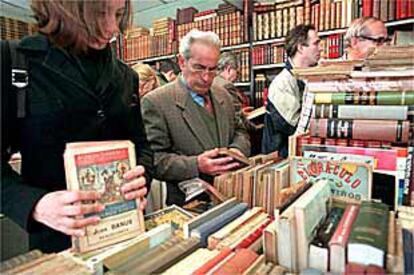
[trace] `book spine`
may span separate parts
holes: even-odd
[[[340,119],[311,119],[310,124],[310,130],[311,136],[326,138],[345,138],[365,140],[377,140],[395,142],[400,142],[404,143],[408,142],[409,134],[409,122],[400,120],[396,121],[384,120],[362,120]]]
[[[339,105],[344,104],[348,105],[352,104],[369,105],[414,105],[414,92],[339,92],[337,93],[316,93],[314,104],[332,104]]]
[[[365,119],[388,120],[407,120],[408,106],[397,106],[375,105],[335,105],[321,104],[319,105],[313,105],[312,109],[312,118],[329,118],[352,119]]]

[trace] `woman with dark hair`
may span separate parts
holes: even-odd
[[[146,188],[152,174],[153,156],[148,143],[142,120],[139,101],[133,95],[138,89],[138,77],[134,72],[114,56],[108,42],[116,35],[127,27],[131,19],[131,0],[102,0],[98,1],[84,0],[69,1],[63,0],[32,0],[31,6],[38,24],[39,34],[22,39],[17,47],[17,52],[25,57],[28,68],[28,85],[25,104],[25,114],[24,118],[14,119],[16,112],[8,105],[16,96],[13,92],[2,93],[2,129],[2,196],[0,212],[5,214],[29,232],[30,249],[38,248],[45,252],[60,251],[70,246],[70,236],[82,236],[86,225],[99,223],[99,218],[92,214],[103,210],[104,206],[97,203],[78,204],[82,201],[93,201],[102,196],[96,191],[66,191],[63,155],[66,143],[81,141],[130,140],[135,144],[138,166],[134,167],[123,176],[128,182],[121,190],[125,199],[142,199],[141,208],[145,207]],[[20,150],[22,157],[22,165],[21,176],[14,172],[7,163],[11,153]],[[3,76],[2,87],[11,88],[6,82]],[[87,218],[77,219],[76,215],[85,215]],[[20,127],[14,127],[16,121]]]

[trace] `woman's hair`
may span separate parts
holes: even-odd
[[[107,11],[110,2],[106,0],[31,0],[31,8],[37,21],[39,31],[49,37],[53,43],[60,47],[68,47],[76,52],[87,52],[89,43],[102,35],[103,31],[102,21],[99,20],[101,13]],[[125,0],[125,12],[122,16],[119,26],[121,33],[132,23],[131,0]]]
[[[230,52],[225,52],[220,55],[220,58],[218,62],[218,72],[220,73],[224,71],[226,67],[226,66],[230,66],[232,68],[236,70],[238,69],[238,63],[236,58],[235,55]]]
[[[132,66],[133,70],[138,73],[139,77],[139,82],[141,83],[145,83],[154,80],[154,84],[150,91],[160,86],[160,84],[157,76],[155,71],[150,66],[146,64],[139,63]],[[141,90],[140,93],[140,97],[144,96],[143,95]]]
[[[218,36],[218,35],[213,32],[209,31],[205,32],[203,31],[199,31],[198,29],[194,29],[189,32],[181,39],[179,49],[179,53],[183,56],[185,60],[189,60],[191,57],[190,49],[192,44],[197,41],[205,43],[211,45],[219,50],[220,50],[220,40]]]

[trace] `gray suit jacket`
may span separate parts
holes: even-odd
[[[177,77],[177,80],[151,92],[142,98],[141,108],[148,139],[154,152],[154,162],[156,169],[156,178],[167,181],[168,192],[167,203],[183,204],[181,193],[178,199],[170,199],[178,194],[171,194],[179,192],[176,183],[181,181],[200,176],[197,164],[197,156],[204,151],[219,147],[234,147],[242,151],[247,157],[250,153],[250,142],[245,127],[235,119],[235,111],[231,97],[226,91],[217,87],[211,87],[212,100],[218,125],[219,137],[219,145],[208,138],[207,129],[202,120],[195,111],[196,106],[189,92],[181,80]]]

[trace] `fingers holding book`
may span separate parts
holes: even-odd
[[[139,199],[143,199],[147,193],[146,182],[144,175],[145,171],[144,167],[142,166],[137,166],[126,172],[124,176],[123,176],[125,180],[129,181],[121,187],[121,191],[124,196],[125,200]]]
[[[89,215],[92,214],[101,212],[105,209],[104,205],[94,202],[101,197],[97,191],[57,191],[46,194],[42,197],[34,207],[33,215],[33,219],[67,235],[80,236],[84,236],[85,232],[84,227],[90,225],[99,223],[100,218],[95,215]],[[78,216],[83,216],[88,216],[84,218],[75,218]],[[86,202],[88,203],[81,204],[78,202]]]

